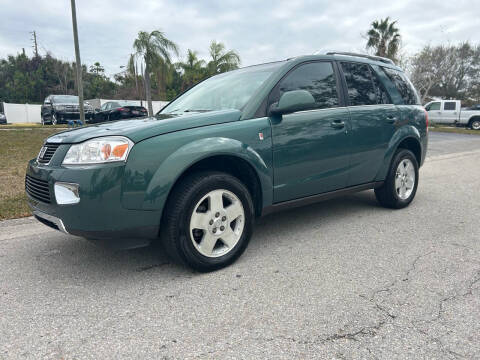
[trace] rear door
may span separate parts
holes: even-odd
[[[340,100],[340,87],[335,64],[327,61],[317,61],[301,64],[290,71],[273,89],[268,100],[268,106],[278,101],[284,92],[295,90],[308,90],[316,100],[312,108],[284,115],[280,117],[274,116],[270,117],[273,141],[274,186],[274,202],[281,202],[340,189],[346,186],[349,167],[350,152],[347,134],[349,114],[347,109],[341,105],[344,99]]]
[[[351,157],[350,174],[346,186],[353,186],[373,182],[383,162],[388,143],[395,130],[395,125],[398,119],[398,109],[393,103],[387,91],[378,76],[367,63],[345,62],[340,62],[347,89],[351,128],[349,132],[349,140],[351,148]]]
[[[444,101],[442,105],[443,105],[441,117],[443,123],[450,124],[452,124],[456,122],[459,118],[459,110],[460,105],[458,101]]]

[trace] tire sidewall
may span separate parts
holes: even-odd
[[[480,130],[480,120],[473,120],[470,127],[472,128],[470,129],[476,130]],[[478,124],[476,129],[475,126],[476,125],[473,125],[477,123]]]
[[[388,187],[392,197],[395,199],[395,204],[397,208],[402,208],[408,206],[413,200],[415,196],[418,186],[419,180],[419,170],[418,163],[414,154],[410,150],[404,149],[400,149],[396,154],[392,163],[387,181],[388,181]],[[396,190],[395,181],[396,172],[400,162],[405,159],[409,159],[412,163],[414,167],[415,175],[415,182],[413,190],[409,197],[406,199],[401,199],[398,195]]]
[[[193,188],[190,195],[186,197],[183,207],[178,224],[177,234],[177,249],[183,260],[198,270],[205,271],[215,270],[228,265],[235,261],[245,250],[247,246],[252,233],[254,215],[253,204],[248,191],[244,185],[237,179],[227,174],[216,174],[207,177]],[[191,216],[198,202],[209,192],[218,189],[228,190],[236,195],[242,203],[245,215],[243,232],[241,237],[233,249],[226,254],[222,256],[214,258],[204,256],[197,250],[192,241],[190,235],[190,224]]]

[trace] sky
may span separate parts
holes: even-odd
[[[180,46],[181,54],[179,60],[184,59],[188,48],[196,50],[201,58],[208,58],[208,45],[213,40],[220,41],[240,54],[243,66],[284,59],[291,57],[329,50],[365,52],[365,34],[373,20],[389,16],[397,21],[402,37],[402,52],[410,56],[428,44],[456,43],[464,41],[480,42],[480,0],[437,1],[407,0],[386,1],[366,0],[313,1],[307,0],[272,1],[238,0],[211,1],[207,0],[77,0],[77,12],[82,63],[90,65],[97,61],[104,66],[109,77],[123,70],[119,66],[126,65],[129,55],[133,52],[132,45],[138,32],[159,29]],[[74,51],[70,4],[69,0],[0,0],[0,58],[19,53],[23,47],[28,55],[33,55],[31,31],[36,30],[40,56],[49,53],[64,60],[74,61]]]

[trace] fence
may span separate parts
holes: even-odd
[[[8,123],[14,124],[19,123],[41,123],[41,105],[23,104],[3,103],[3,109]],[[127,101],[132,104],[140,106],[141,102],[146,109],[147,105],[146,101],[132,100],[118,100],[96,99],[86,100],[95,108],[100,108],[103,103],[110,101],[115,101],[120,102]],[[156,113],[169,102],[163,101],[152,101],[153,112]]]
[[[41,123],[41,105],[21,104],[3,103],[3,107],[6,118],[8,123]]]

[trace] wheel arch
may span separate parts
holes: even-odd
[[[243,158],[236,155],[228,154],[216,154],[200,159],[189,166],[177,177],[169,192],[166,203],[167,203],[175,188],[184,178],[196,172],[207,171],[214,171],[223,172],[233,176],[240,180],[247,188],[251,194],[256,216],[261,214],[263,206],[263,193],[260,179],[257,172],[252,164]]]
[[[256,214],[260,215],[265,204],[271,203],[273,195],[272,170],[255,150],[247,145],[237,140],[226,138],[205,138],[185,145],[179,148],[162,161],[160,165],[153,175],[145,192],[143,202],[141,206],[143,210],[162,210],[173,190],[184,177],[196,171],[222,171],[236,177],[245,184],[252,196]]]
[[[376,181],[383,181],[387,175],[394,155],[399,148],[407,149],[413,152],[420,167],[423,162],[424,153],[422,147],[421,135],[417,128],[413,126],[406,126],[397,130],[397,131],[393,136],[390,141],[385,155],[383,164],[376,176]]]

